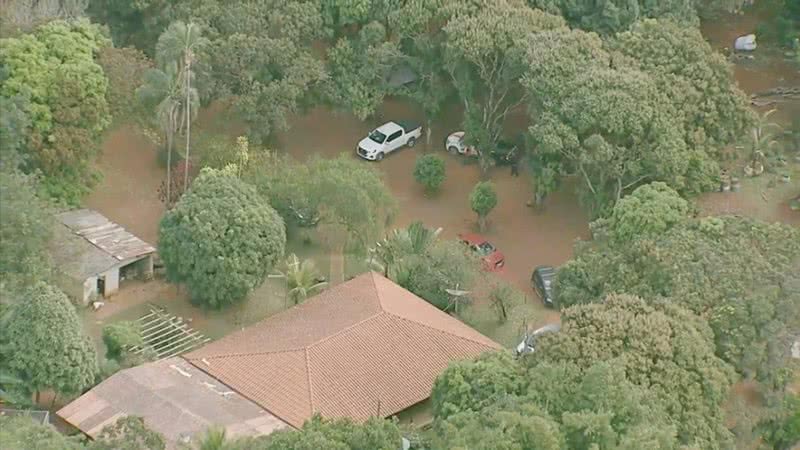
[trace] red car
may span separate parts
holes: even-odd
[[[458,235],[459,239],[481,258],[485,269],[489,271],[498,270],[504,266],[505,260],[503,253],[498,250],[482,236],[474,233],[463,233]]]

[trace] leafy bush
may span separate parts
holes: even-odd
[[[427,193],[432,193],[438,190],[445,179],[445,164],[442,158],[433,154],[429,154],[417,158],[413,174],[416,181],[424,186]]]
[[[143,342],[140,326],[136,322],[130,321],[124,321],[106,325],[102,331],[102,337],[103,341],[106,346],[106,358],[113,359],[119,361],[125,352],[133,346],[141,346]]]
[[[472,210],[478,215],[479,226],[481,230],[485,230],[486,221],[486,217],[494,208],[497,204],[497,195],[494,186],[494,184],[488,181],[476,183],[469,197]]]

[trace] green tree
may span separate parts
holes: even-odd
[[[396,43],[386,41],[386,30],[380,23],[372,22],[361,29],[355,38],[341,37],[328,54],[328,70],[330,77],[324,88],[326,98],[334,107],[349,110],[360,120],[364,120],[373,114],[383,101],[384,97],[389,91],[387,81],[400,56],[400,51]]]
[[[682,444],[702,448],[728,448],[732,443],[732,436],[725,426],[722,405],[727,399],[733,375],[732,368],[714,355],[713,332],[704,320],[677,306],[666,304],[651,306],[638,298],[625,295],[611,295],[601,304],[582,305],[562,311],[562,331],[549,335],[538,343],[533,360],[557,363],[562,362],[574,364],[585,370],[600,362],[620,364],[631,383],[651,391],[677,429],[677,434]]]
[[[95,440],[88,444],[87,450],[163,450],[167,447],[164,438],[161,434],[147,428],[142,417],[134,416],[125,416],[112,424],[105,426]]]
[[[144,83],[144,76],[148,69],[152,68],[152,61],[143,53],[139,50],[131,47],[122,48],[106,47],[99,52],[97,62],[102,68],[108,80],[108,86],[106,97],[111,115],[116,119],[122,119],[142,116],[141,106],[136,97],[136,90]]]
[[[305,164],[298,164],[288,158],[268,154],[260,161],[251,165],[253,169],[245,173],[244,178],[254,184],[258,189],[280,213],[287,223],[309,226],[325,225],[344,230],[352,242],[366,248],[368,243],[376,241],[394,216],[396,204],[380,173],[375,169],[344,155],[334,159],[316,158]]]
[[[697,26],[699,22],[694,0],[665,0],[657,2],[650,2],[646,0],[612,0],[601,2],[596,2],[589,0],[528,0],[528,5],[556,14],[561,13],[573,26],[603,34],[610,34],[628,29],[633,23],[642,18],[661,18],[670,19],[680,23],[684,26]]]
[[[682,116],[686,142],[693,147],[705,147],[705,151],[717,157],[719,149],[736,141],[754,123],[754,115],[748,98],[737,86],[729,63],[724,56],[712,48],[697,28],[683,26],[668,20],[647,19],[636,23],[630,31],[618,34],[610,43],[610,49],[631,58],[628,62],[654,78],[660,90],[666,93],[677,112]]]
[[[186,284],[193,300],[214,308],[220,308],[242,299],[253,289],[261,284],[271,269],[283,255],[286,241],[284,221],[253,188],[227,172],[211,169],[204,169],[194,182],[191,189],[161,221],[159,232],[159,251],[167,271],[167,278],[171,281]]]
[[[478,223],[481,231],[485,230],[486,224],[486,218],[496,205],[498,200],[494,185],[494,184],[488,181],[476,183],[470,195],[470,202],[471,208],[478,216]]]
[[[426,192],[431,193],[436,192],[444,181],[446,176],[444,160],[439,156],[432,154],[428,154],[417,158],[416,160],[413,174],[416,181],[425,187]]]
[[[535,405],[522,402],[504,401],[480,411],[467,410],[448,417],[435,423],[435,435],[431,448],[435,450],[455,450],[460,449],[483,450],[508,449],[557,450],[576,447],[566,447],[564,437],[557,422]]]
[[[650,299],[663,298],[686,308],[707,320],[713,331],[717,354],[745,375],[764,381],[775,388],[781,388],[787,381],[786,370],[789,354],[785,343],[791,330],[800,322],[795,304],[800,296],[800,285],[795,269],[800,259],[800,237],[796,229],[781,224],[768,224],[742,217],[712,217],[686,221],[651,239],[629,241],[623,246],[604,240],[593,241],[591,246],[579,246],[574,259],[560,268],[556,282],[556,297],[562,307],[599,301],[612,292],[626,292]]]
[[[133,2],[122,0],[89,0],[87,11],[94,22],[108,25],[115,44],[119,47],[134,46],[152,56],[155,44],[160,34],[167,26],[172,16],[173,1],[167,0],[144,0]]]
[[[690,204],[677,193],[663,182],[654,182],[638,187],[629,195],[621,199],[614,207],[608,221],[608,227],[614,240],[620,243],[629,242],[636,239],[658,237],[674,226],[687,220],[690,212]]]
[[[52,389],[59,393],[77,393],[92,384],[98,371],[97,357],[94,347],[82,328],[80,320],[73,306],[61,291],[40,281],[26,290],[13,308],[8,326],[1,331],[3,366],[23,380],[25,389],[36,394],[43,390]]]
[[[319,272],[311,259],[300,261],[296,254],[292,253],[283,263],[277,275],[286,280],[287,296],[292,304],[296,305],[322,290],[328,283],[321,280]]]
[[[478,412],[504,398],[521,394],[526,387],[526,379],[523,367],[514,360],[508,352],[494,352],[484,354],[473,360],[459,361],[453,363],[443,372],[437,378],[432,389],[431,396],[434,415],[438,420],[444,420],[453,415],[467,411]]]
[[[312,54],[312,42],[325,38],[328,33],[323,24],[319,2],[313,1],[286,2],[281,0],[272,0],[221,2],[217,0],[195,0],[174,5],[176,17],[186,21],[190,20],[201,26],[210,43],[199,56],[197,75],[200,95],[204,100],[220,98],[233,99],[233,110],[247,125],[251,143],[258,144],[267,139],[274,131],[288,128],[288,117],[319,98],[320,86],[327,76],[323,62]]]
[[[526,376],[529,381],[525,402],[542,406],[543,410],[558,421],[566,438],[566,449],[589,450],[595,448],[613,448],[630,449],[641,448],[671,450],[679,448],[676,429],[662,403],[648,386],[637,385],[629,379],[621,362],[615,359],[596,363],[584,370],[572,362],[540,363],[531,367]]]
[[[800,441],[800,397],[796,394],[787,394],[782,400],[776,412],[761,423],[759,427],[762,435],[767,442],[775,449],[782,450],[787,450],[791,448]]]
[[[0,289],[6,294],[10,294],[36,281],[48,278],[51,266],[48,250],[53,231],[53,221],[49,207],[36,196],[34,180],[29,176],[13,171],[0,170],[0,233]]]
[[[44,450],[80,450],[84,448],[77,439],[68,437],[62,434],[49,424],[45,425],[35,422],[31,417],[21,416],[12,416],[0,415],[0,441],[7,450],[25,450],[29,449]]]
[[[40,169],[44,173],[43,188],[48,194],[60,200],[76,204],[95,179],[90,163],[95,154],[100,136],[110,121],[106,99],[107,80],[102,69],[94,60],[94,56],[100,49],[109,45],[109,41],[103,35],[100,27],[85,20],[59,21],[48,23],[36,29],[34,33],[12,38],[0,39],[0,65],[4,66],[7,77],[0,86],[0,97],[11,98],[20,95],[28,100],[26,112],[31,122],[27,135],[27,148],[31,157],[26,170]]]
[[[328,420],[322,419],[319,415],[315,415],[305,423],[301,429],[294,431],[279,431],[264,437],[257,438],[246,446],[255,450],[312,450],[316,449],[345,450],[395,450],[400,448],[402,437],[396,423],[379,418],[371,418],[361,424],[357,424],[350,419],[338,419]]]
[[[523,2],[514,0],[492,0],[470,14],[456,15],[444,27],[443,61],[465,109],[464,127],[467,138],[479,151],[482,171],[486,172],[492,160],[490,155],[495,149],[502,132],[505,118],[511,110],[524,104],[527,99],[526,91],[519,88],[519,81],[529,65],[526,55],[525,39],[530,33],[566,26],[561,18],[536,9],[528,8]]]
[[[471,290],[481,275],[480,262],[471,254],[466,252],[462,244],[451,240],[437,242],[422,254],[401,256],[401,260],[394,260],[394,269],[389,271],[389,277],[399,285],[442,310],[459,313],[459,306],[466,299],[456,299],[447,290]]]
[[[22,168],[27,158],[27,131],[30,126],[30,120],[26,112],[29,106],[27,99],[21,95],[17,95],[12,98],[0,97],[0,171],[12,172]],[[5,79],[0,70],[0,83]]]

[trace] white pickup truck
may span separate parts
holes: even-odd
[[[404,146],[413,147],[422,134],[422,125],[408,121],[397,121],[395,122],[387,122],[369,133],[368,137],[361,140],[356,149],[357,154],[361,157],[368,160],[382,160],[387,154]]]

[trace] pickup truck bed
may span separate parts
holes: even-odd
[[[396,123],[404,129],[404,134],[406,134],[416,129],[421,127],[421,124],[413,121],[405,120],[399,120],[394,122]]]

